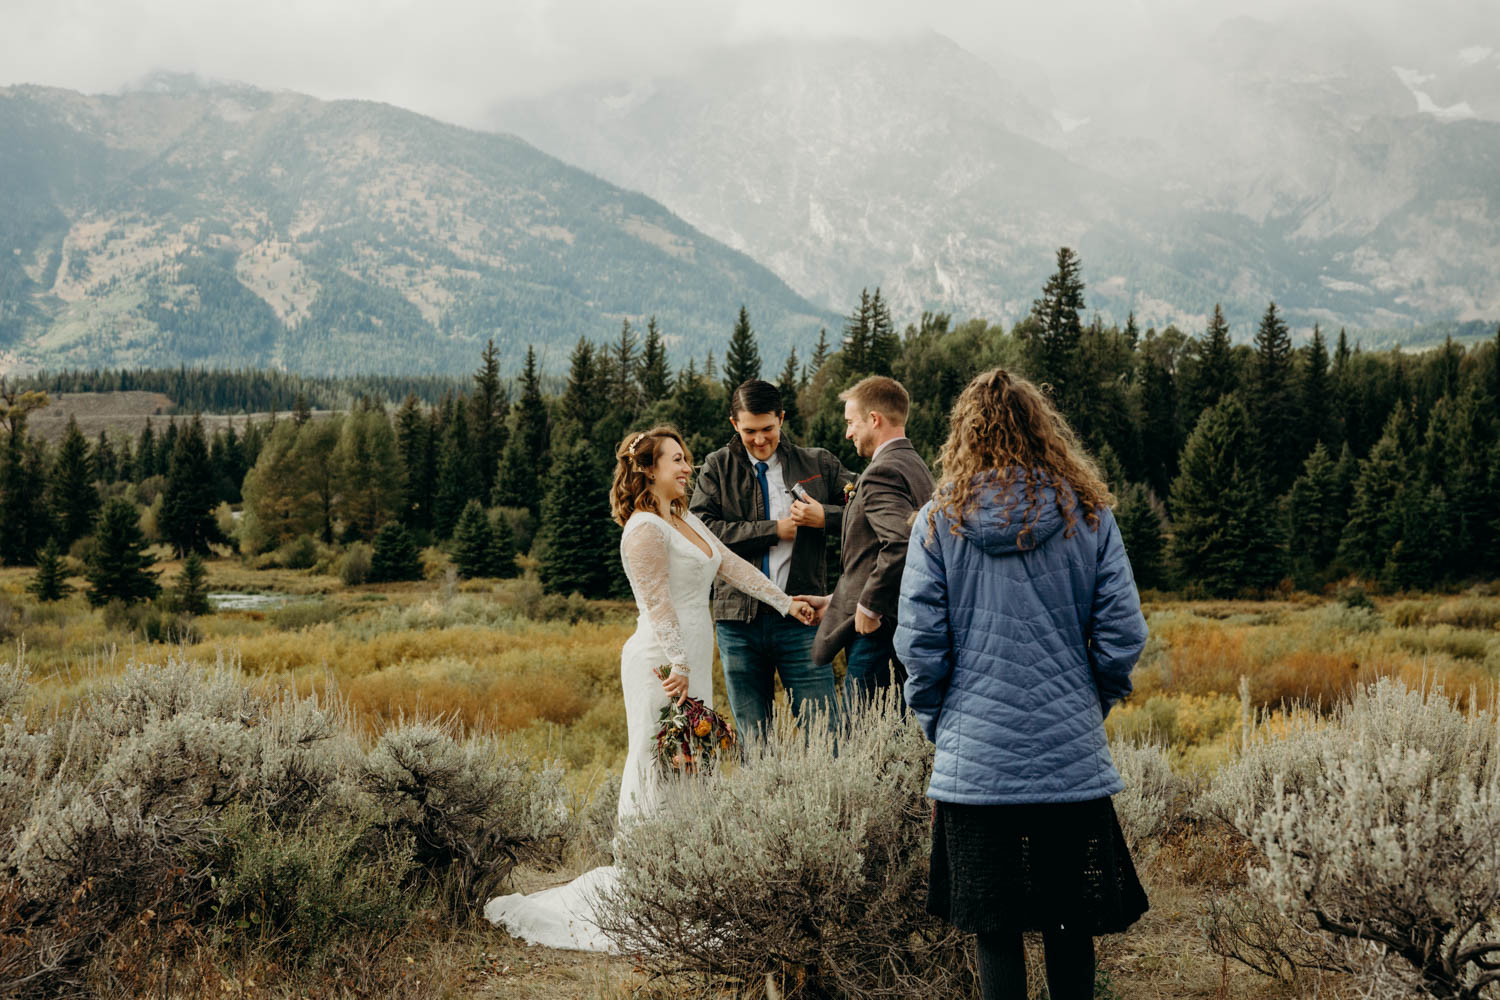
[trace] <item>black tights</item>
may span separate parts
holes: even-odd
[[[1083,932],[1054,931],[1043,934],[1047,984],[1050,1000],[1093,1000],[1095,960],[1092,936]],[[978,961],[982,1000],[1027,1000],[1027,975],[1023,939],[1020,933],[998,932],[978,934]]]

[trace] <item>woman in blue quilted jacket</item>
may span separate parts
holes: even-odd
[[[1124,787],[1109,754],[1103,721],[1110,707],[1131,691],[1129,676],[1148,634],[1129,563],[1110,507],[1114,498],[1061,415],[1035,385],[998,367],[972,380],[954,405],[936,496],[917,514],[901,589],[895,647],[908,672],[905,699],[937,748],[929,795],[935,802],[928,909],[977,936],[983,998],[1025,998],[1027,990],[1022,932],[1042,932],[1049,992],[1052,1000],[1085,1000],[1094,996],[1094,935],[1126,930],[1148,907],[1110,799]]]

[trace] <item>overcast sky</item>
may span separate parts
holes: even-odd
[[[1500,37],[1500,2],[1493,0],[1125,0],[565,0],[0,0],[0,83],[40,83],[93,92],[112,91],[159,68],[296,90],[327,98],[358,97],[381,100],[455,121],[477,124],[484,110],[505,97],[531,95],[592,78],[657,74],[718,45],[774,36],[894,34],[936,29],[996,63],[1023,56],[1058,71],[1108,60],[1166,60],[1225,18],[1245,14],[1274,18],[1287,10],[1315,8],[1399,44],[1457,44],[1469,36]]]

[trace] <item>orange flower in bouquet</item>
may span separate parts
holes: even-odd
[[[697,698],[685,698],[681,705],[670,703],[662,709],[654,749],[654,758],[659,769],[666,775],[711,773],[718,764],[720,755],[733,748],[737,739],[728,721]],[[657,669],[658,676],[665,680],[670,674],[670,665],[663,665]]]

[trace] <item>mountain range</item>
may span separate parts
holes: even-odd
[[[516,137],[469,130],[387,106],[159,75],[140,88],[105,96],[29,86],[0,88],[0,368],[190,364],[269,367],[312,373],[465,371],[473,368],[484,340],[493,337],[510,371],[534,342],[548,370],[561,370],[576,339],[611,340],[626,319],[639,326],[655,314],[677,361],[722,348],[743,302],[773,360],[838,317],[805,301],[762,265],[706,236],[652,200],[556,160]]]
[[[112,95],[29,86],[0,87],[0,374],[42,366],[243,365],[315,373],[468,371],[491,336],[511,372],[530,343],[555,373],[580,335],[601,342],[656,315],[677,363],[722,350],[741,302],[749,308],[768,367],[838,324],[865,288],[880,287],[900,326],[931,310],[1010,323],[1025,315],[1065,244],[1082,254],[1087,306],[1109,320],[1198,330],[1218,302],[1243,340],[1273,298],[1295,328],[1348,326],[1373,343],[1410,342],[1436,330],[1488,336],[1500,314],[1500,39],[1473,38],[1455,50],[1407,50],[1344,21],[1299,14],[1288,21],[1232,19],[1167,59],[1120,60],[1082,77],[1022,59],[991,61],[936,33],[881,39],[765,40],[713,51],[666,68],[497,105],[478,131],[390,107],[164,74]]]
[[[1072,245],[1083,258],[1089,305],[1118,322],[1133,310],[1143,325],[1174,322],[1198,329],[1217,301],[1243,336],[1273,298],[1296,326],[1339,325],[1375,330],[1500,317],[1500,51],[1475,43],[1439,65],[1414,66],[1349,23],[1308,18],[1279,24],[1243,18],[1225,23],[1179,59],[1128,63],[1088,81],[1057,81],[1030,62],[992,63],[937,34],[883,41],[781,41],[739,46],[678,69],[497,105],[490,121],[556,155],[659,200],[705,232],[762,261],[811,301],[844,311],[859,287],[879,285],[900,316],[929,308],[1014,322],[1028,310],[1060,244]]]

